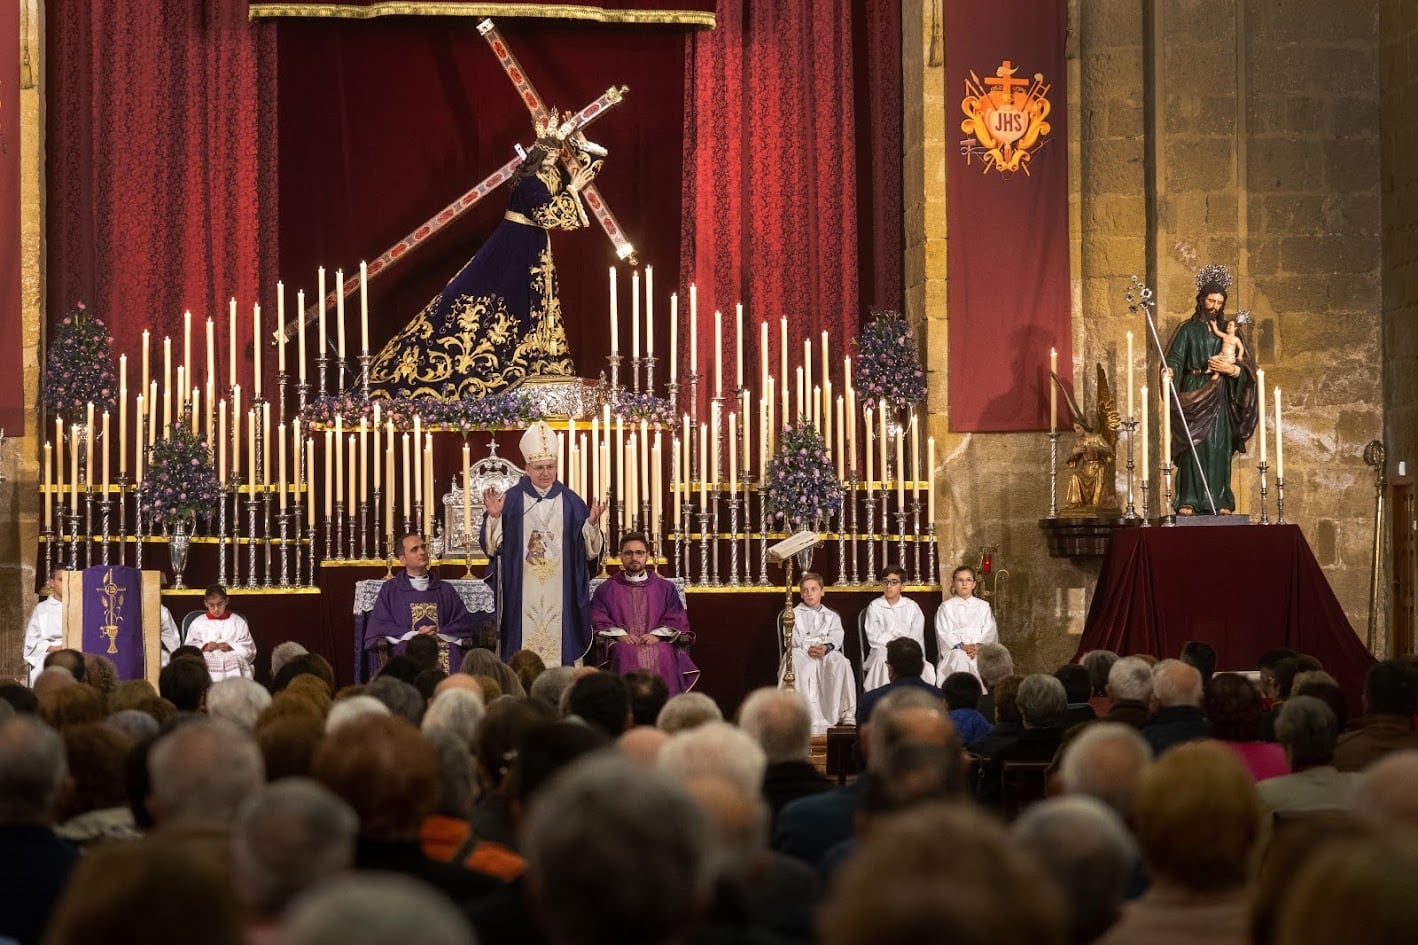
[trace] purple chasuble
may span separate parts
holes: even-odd
[[[665,680],[670,696],[692,689],[700,673],[689,655],[687,647],[694,639],[686,612],[672,583],[652,572],[644,582],[631,582],[621,571],[599,586],[592,598],[591,615],[593,631],[622,629],[628,636],[611,639],[605,668],[620,674],[642,669],[654,671]],[[661,628],[680,634],[673,641],[652,635],[652,631]]]
[[[472,645],[477,629],[475,622],[452,585],[431,574],[427,590],[417,591],[406,573],[399,573],[382,585],[367,620],[362,647],[366,651],[374,651],[384,644],[390,656],[402,654],[414,633],[432,630],[440,641],[441,662],[446,661],[448,672],[456,671],[461,665],[464,649]]]

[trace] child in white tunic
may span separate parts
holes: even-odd
[[[864,661],[864,690],[868,691],[887,684],[889,680],[886,658],[886,646],[893,639],[909,637],[917,642],[924,652],[924,614],[916,603],[902,595],[905,573],[903,569],[893,565],[883,569],[883,595],[870,603],[866,612],[864,624],[869,652]],[[934,685],[936,681],[935,669],[927,662],[921,677],[924,682]]]
[[[188,629],[185,644],[197,647],[201,650],[213,681],[234,677],[252,678],[256,648],[248,624],[241,616],[227,610],[228,599],[226,590],[221,584],[213,584],[207,588],[203,602],[207,612],[193,620]]]
[[[942,603],[935,616],[935,629],[940,656],[938,667],[939,678],[943,679],[953,672],[968,672],[979,678],[976,656],[980,644],[998,642],[998,630],[989,605],[986,601],[973,596],[977,581],[974,569],[968,566],[955,568],[952,579],[953,596]]]
[[[823,583],[821,576],[812,572],[804,572],[800,579],[801,602],[794,609],[794,627],[791,653],[795,678],[795,689],[802,694],[811,716],[812,733],[821,734],[834,724],[855,724],[856,700],[856,685],[851,665],[843,652],[845,634],[839,613],[822,605]],[[786,664],[780,668],[779,684],[782,685]]]

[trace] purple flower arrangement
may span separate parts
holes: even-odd
[[[768,507],[777,520],[812,526],[823,521],[840,503],[843,491],[820,433],[810,422],[798,422],[784,430],[774,457],[769,461],[766,476],[766,495]]]
[[[381,423],[391,421],[400,429],[411,428],[416,414],[428,428],[438,427],[465,432],[524,426],[543,417],[543,411],[520,391],[505,391],[491,396],[469,396],[459,400],[450,401],[429,397],[408,398],[404,397],[380,401]],[[306,421],[328,427],[333,426],[337,416],[342,418],[346,429],[357,427],[361,416],[372,421],[374,401],[366,400],[352,391],[337,395],[321,397],[308,404],[305,414]]]
[[[920,363],[912,329],[899,311],[872,309],[873,320],[864,325],[854,343],[859,352],[854,374],[855,386],[867,407],[875,408],[880,401],[897,406],[922,402],[926,394],[925,373]]]
[[[84,422],[87,404],[92,402],[97,413],[116,409],[117,382],[111,354],[112,340],[105,323],[98,315],[89,312],[81,301],[63,315],[49,344],[44,375],[44,397],[46,405],[70,423]]]
[[[668,399],[660,398],[649,392],[637,393],[622,389],[617,391],[611,405],[613,414],[631,420],[644,420],[654,425],[673,427],[676,418],[674,406]]]
[[[199,513],[209,520],[219,499],[219,490],[215,470],[207,443],[180,423],[174,423],[169,437],[156,439],[150,455],[150,464],[146,472],[139,499],[143,513],[155,524],[171,524],[179,520],[191,519]]]

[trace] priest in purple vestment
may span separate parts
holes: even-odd
[[[646,535],[630,531],[621,539],[621,570],[599,586],[592,598],[591,615],[593,630],[609,644],[606,668],[620,674],[642,669],[654,671],[665,680],[670,696],[690,690],[698,679],[699,671],[689,656],[687,647],[694,639],[685,609],[673,584],[647,568],[649,550]]]
[[[421,535],[412,532],[401,539],[399,560],[405,570],[383,583],[367,621],[362,645],[366,654],[380,652],[383,643],[385,656],[402,654],[408,641],[419,635],[433,636],[439,643],[440,664],[446,671],[455,672],[461,665],[465,650],[473,644],[476,628],[474,620],[453,586],[430,573],[428,546]]]

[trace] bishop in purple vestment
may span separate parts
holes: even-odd
[[[367,620],[363,648],[367,653],[379,650],[381,643],[386,645],[388,656],[402,654],[409,640],[419,634],[430,635],[439,641],[440,661],[446,671],[455,672],[461,665],[465,649],[473,644],[476,627],[473,619],[453,586],[430,573],[428,548],[421,535],[411,534],[401,538],[399,559],[405,570],[384,583]]]
[[[626,533],[621,542],[621,570],[597,588],[591,602],[591,618],[594,631],[610,643],[606,668],[620,674],[642,669],[652,670],[664,678],[670,696],[690,690],[698,679],[699,672],[686,649],[695,637],[689,628],[687,613],[673,584],[647,569],[648,543],[643,533]]]

